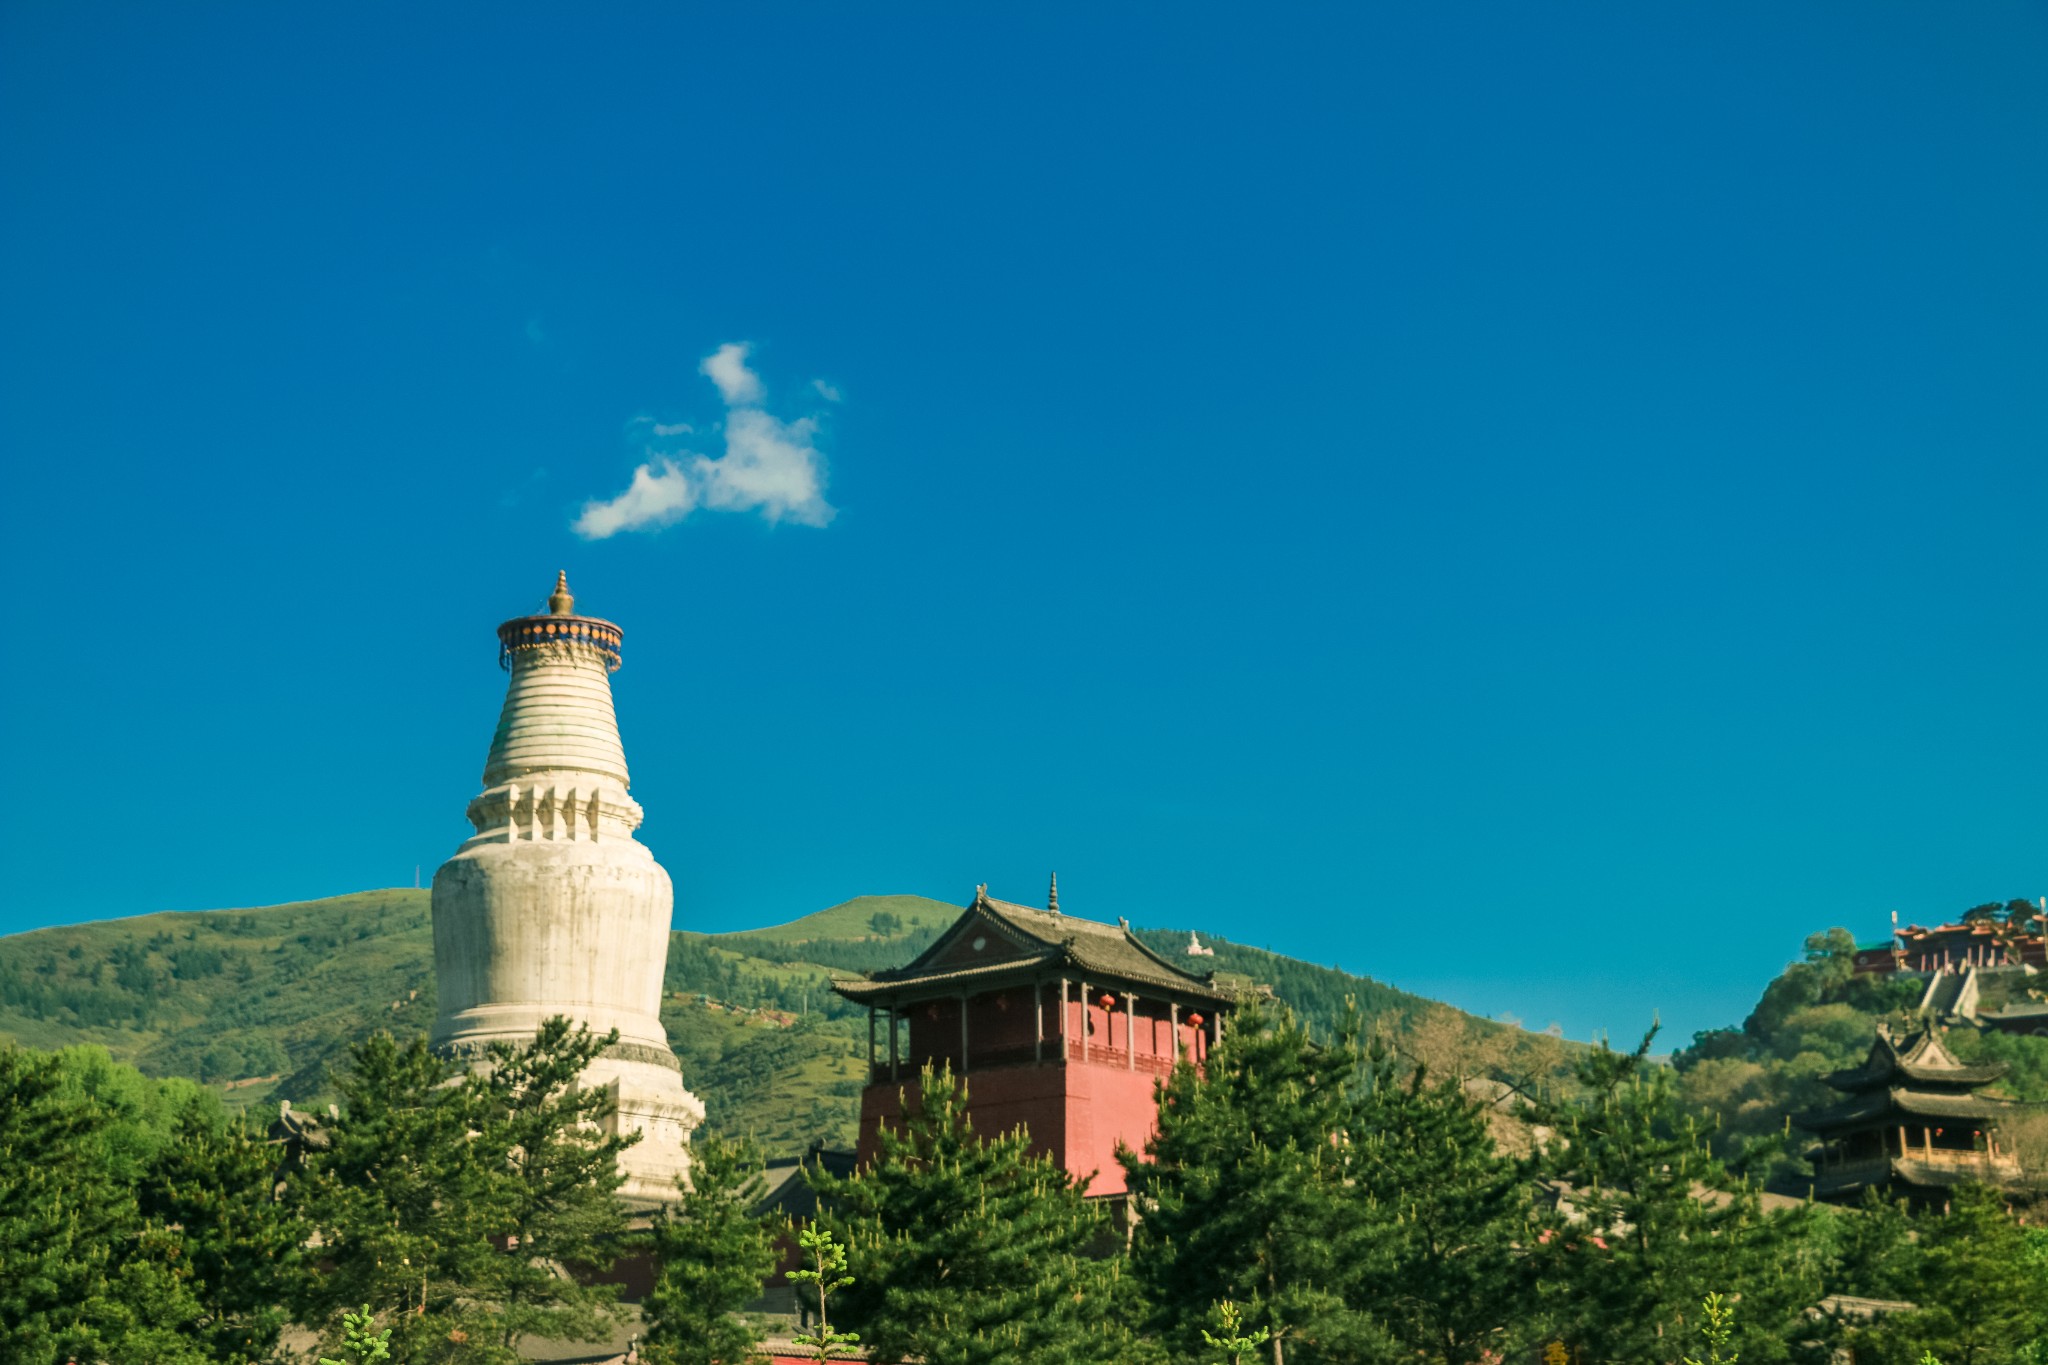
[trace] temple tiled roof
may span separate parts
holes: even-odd
[[[1856,1094],[1836,1105],[1807,1113],[1796,1120],[1803,1128],[1818,1132],[1868,1123],[1872,1120],[1894,1114],[1923,1119],[1993,1121],[2007,1114],[2013,1107],[2009,1102],[1982,1096],[1894,1088]]]
[[[1213,972],[1194,975],[1154,952],[1137,939],[1126,923],[1107,924],[989,897],[983,889],[955,923],[915,960],[901,968],[872,972],[866,980],[839,980],[833,988],[849,1000],[878,1002],[928,988],[993,986],[1009,978],[1027,979],[1062,974],[1086,978],[1091,984],[1124,985],[1219,1002],[1234,1000],[1234,992],[1215,981]],[[974,961],[966,953],[991,951],[990,961]]]
[[[1865,1062],[1858,1067],[1834,1072],[1821,1078],[1834,1089],[1853,1092],[1889,1088],[1902,1079],[1918,1087],[1967,1089],[2000,1079],[2008,1069],[2005,1063],[1966,1065],[1960,1062],[1942,1045],[1931,1030],[1922,1031],[1903,1046],[1881,1029]]]

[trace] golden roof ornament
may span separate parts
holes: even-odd
[[[602,658],[608,672],[620,667],[622,631],[614,622],[576,614],[576,601],[569,589],[565,571],[558,571],[556,584],[543,613],[519,617],[499,625],[500,664],[510,669],[515,653],[564,645],[595,650]]]

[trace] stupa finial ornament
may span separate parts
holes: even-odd
[[[574,598],[568,588],[565,570],[560,570],[554,591],[548,599],[549,614],[557,616],[574,615]]]
[[[1055,914],[1060,914],[1057,884],[1057,874],[1055,870],[1051,875],[1048,897],[1048,912]]]

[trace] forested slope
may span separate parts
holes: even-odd
[[[1715,1147],[1727,1157],[1762,1148],[1757,1168],[1785,1192],[1802,1193],[1810,1168],[1799,1154],[1807,1139],[1796,1129],[1786,1132],[1786,1118],[1841,1098],[1821,1081],[1821,1076],[1862,1062],[1880,1025],[1902,1032],[1924,1024],[1916,1009],[1927,984],[1922,977],[1854,973],[1855,940],[1846,929],[1836,928],[1807,937],[1802,956],[1768,984],[1742,1025],[1701,1032],[1674,1056],[1686,1102],[1720,1124]],[[1987,1032],[1962,1024],[1943,1029],[1943,1042],[1963,1061],[1996,1060],[2007,1062],[2010,1071],[1992,1092],[2035,1105],[2048,1104],[2048,1039]],[[2022,1113],[2015,1116],[2018,1141],[2032,1165],[2048,1171],[2048,1114]],[[2000,982],[2000,992],[2044,994],[2042,978],[2015,975]]]
[[[262,908],[162,914],[41,930],[0,939],[0,1037],[47,1049],[92,1042],[153,1076],[184,1076],[214,1087],[230,1104],[267,1106],[284,1097],[305,1108],[329,1099],[328,1069],[345,1059],[348,1047],[380,1027],[402,1036],[427,1031],[435,1011],[428,891],[407,888]],[[865,1016],[830,991],[831,976],[906,963],[960,912],[957,907],[911,895],[858,898],[786,924],[716,937],[680,931],[671,936],[662,1016],[691,1086],[706,1101],[714,1127],[755,1137],[771,1150],[790,1150],[819,1139],[844,1145],[852,1141],[865,1045]],[[1561,1067],[1567,1050],[1554,1040],[1489,1023],[1374,981],[1216,939],[1216,957],[1189,960],[1195,970],[1217,969],[1269,986],[1327,1037],[1350,997],[1367,1021],[1410,1055],[1465,1072],[1525,1075]],[[1186,946],[1186,930],[1157,930],[1141,935],[1169,958]]]

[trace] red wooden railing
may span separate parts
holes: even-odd
[[[967,1072],[991,1068],[1057,1062],[1060,1058],[1060,1039],[1045,1040],[1042,1051],[1029,1045],[972,1050]],[[1172,1056],[1138,1052],[1133,1066],[1128,1050],[1090,1041],[1086,1048],[1086,1061],[1092,1066],[1136,1071],[1155,1076],[1169,1076],[1177,1060]],[[956,1050],[932,1055],[929,1059],[935,1067],[951,1066],[957,1075],[963,1070]],[[896,1069],[898,1083],[915,1077],[923,1063],[905,1058]],[[886,1060],[878,1060],[871,1069],[871,1083],[885,1083],[891,1079],[891,1066]],[[1084,1060],[1081,1040],[1071,1039],[1067,1046],[1067,1059],[1077,1062]]]

